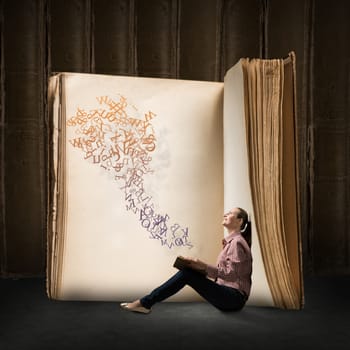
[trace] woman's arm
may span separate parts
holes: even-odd
[[[244,244],[238,240],[233,240],[228,248],[225,252],[225,254],[222,254],[220,261],[218,262],[218,266],[211,265],[207,265],[207,276],[214,279],[219,278],[228,281],[234,282],[240,277],[250,274],[251,270],[251,256],[250,249]]]
[[[207,270],[207,264],[199,259],[190,257],[186,257],[185,260],[188,261],[190,267],[195,270],[200,271],[202,272]]]

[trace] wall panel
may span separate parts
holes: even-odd
[[[47,78],[52,72],[67,71],[222,81],[226,71],[242,57],[281,57],[294,49],[297,57],[297,89],[302,228],[304,260],[307,273],[350,273],[350,217],[349,213],[350,185],[350,93],[350,48],[348,43],[350,4],[347,0],[339,0],[330,6],[326,0],[51,0],[0,0],[0,89],[0,166],[0,262],[2,275],[45,274],[46,162],[46,136],[47,119],[46,100]]]
[[[313,105],[314,144],[315,154],[313,166],[314,176],[314,197],[312,205],[312,214],[314,218],[313,237],[313,249],[315,273],[341,273],[350,271],[349,240],[349,189],[350,185],[349,170],[349,131],[350,97],[349,91],[350,75],[350,48],[348,44],[350,5],[348,1],[342,0],[337,2],[337,6],[331,6],[325,1],[315,1],[314,28]]]
[[[137,74],[141,76],[171,78],[177,77],[177,42],[178,0],[136,0],[135,5],[137,24],[136,36],[137,48]]]
[[[4,275],[7,269],[6,236],[5,206],[5,170],[4,166],[5,148],[5,121],[4,104],[5,100],[4,85],[4,77],[3,54],[3,24],[4,18],[3,14],[4,4],[2,0],[0,2],[0,276]]]
[[[266,26],[265,53],[267,58],[285,57],[290,51],[294,51],[296,55],[297,99],[297,113],[299,173],[300,197],[301,206],[300,210],[301,220],[301,231],[303,246],[304,269],[308,270],[312,269],[310,237],[311,214],[310,209],[310,189],[309,185],[310,175],[309,168],[311,153],[308,147],[310,124],[311,101],[310,96],[310,75],[312,31],[312,4],[311,0],[303,0],[287,1],[271,0],[267,2],[266,21]]]
[[[50,71],[55,72],[65,71],[66,72],[91,72],[93,68],[91,20],[91,1],[83,0],[49,0],[48,16],[49,24],[49,45],[48,49],[50,55],[49,59]]]
[[[4,18],[2,27],[5,101],[4,106],[4,176],[3,180],[5,189],[4,212],[6,223],[6,259],[5,264],[7,273],[28,275],[42,273],[45,266],[45,246],[44,242],[46,209],[45,196],[45,180],[44,109],[46,85],[45,64],[45,24],[44,5],[43,1],[5,1],[3,10]]]
[[[180,4],[179,27],[180,36],[179,41],[179,77],[183,79],[214,81],[220,80],[220,62],[219,58],[221,45],[221,20],[222,2],[219,0],[182,0]]]
[[[262,57],[263,46],[262,48],[264,34],[263,29],[264,11],[263,2],[258,0],[223,0],[222,17],[222,42],[220,75],[222,81],[227,70],[233,66],[241,57]]]
[[[346,189],[347,179],[343,178],[320,177],[316,177],[314,187],[314,209],[313,213],[315,218],[313,229],[315,238],[313,242],[314,258],[314,274],[340,274],[349,272],[348,236],[346,233],[346,219],[349,213],[348,208],[344,204],[346,201],[347,193]]]
[[[119,75],[135,75],[135,22],[134,1],[126,0],[95,0],[93,3],[93,21],[94,65],[96,73],[103,73]]]

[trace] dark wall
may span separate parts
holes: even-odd
[[[222,81],[226,71],[242,57],[257,57],[266,58],[285,57],[289,51],[295,51],[297,59],[297,77],[300,192],[304,270],[308,273],[350,273],[349,190],[349,120],[350,48],[348,44],[350,5],[347,0],[338,0],[330,6],[328,1],[316,0],[82,0],[1,0],[0,5],[1,12],[0,33],[1,84],[0,157],[0,256],[1,276],[45,274],[46,244],[46,205],[47,110],[46,99],[47,79],[53,72],[68,71],[218,81]]]

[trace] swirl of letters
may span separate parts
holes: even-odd
[[[118,102],[107,96],[97,97],[100,108],[87,111],[78,107],[75,115],[67,120],[67,127],[74,127],[76,136],[68,141],[74,147],[82,150],[85,160],[99,166],[113,175],[114,180],[121,184],[120,188],[124,194],[126,210],[132,212],[137,218],[143,229],[147,230],[150,238],[159,240],[162,246],[170,248],[177,246],[183,246],[192,247],[189,238],[188,228],[175,223],[171,224],[169,215],[158,213],[152,200],[152,196],[144,190],[144,176],[154,172],[150,167],[153,152],[156,148],[156,136],[151,121],[157,115],[152,112],[145,113],[143,119],[137,118],[132,115],[138,115],[137,108],[128,102],[125,97],[120,96]]]

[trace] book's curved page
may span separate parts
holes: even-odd
[[[255,224],[257,231],[267,279],[275,306],[288,309],[299,309],[303,307],[303,289],[300,239],[298,174],[296,113],[295,78],[295,56],[293,52],[285,59],[242,59],[245,91],[245,106],[249,175],[255,218]]]
[[[244,99],[244,89],[243,72],[241,62],[239,62],[226,73],[224,83],[224,204],[225,210],[235,207],[241,207],[247,211],[250,215],[252,225],[252,250],[253,262],[252,285],[251,295],[247,302],[248,305],[267,306],[274,306],[274,304],[267,279],[256,229],[253,208],[251,189],[249,179],[249,174],[245,122]]]
[[[205,261],[214,263],[221,248],[223,204],[223,167],[222,118],[223,84],[203,82],[67,73],[60,73],[60,88],[57,124],[54,128],[57,136],[56,193],[57,206],[52,213],[57,224],[52,230],[49,243],[54,239],[48,279],[50,296],[57,299],[76,300],[131,300],[142,296],[176,273],[173,263],[177,255],[200,257]],[[187,287],[169,300],[200,300],[197,294]]]

